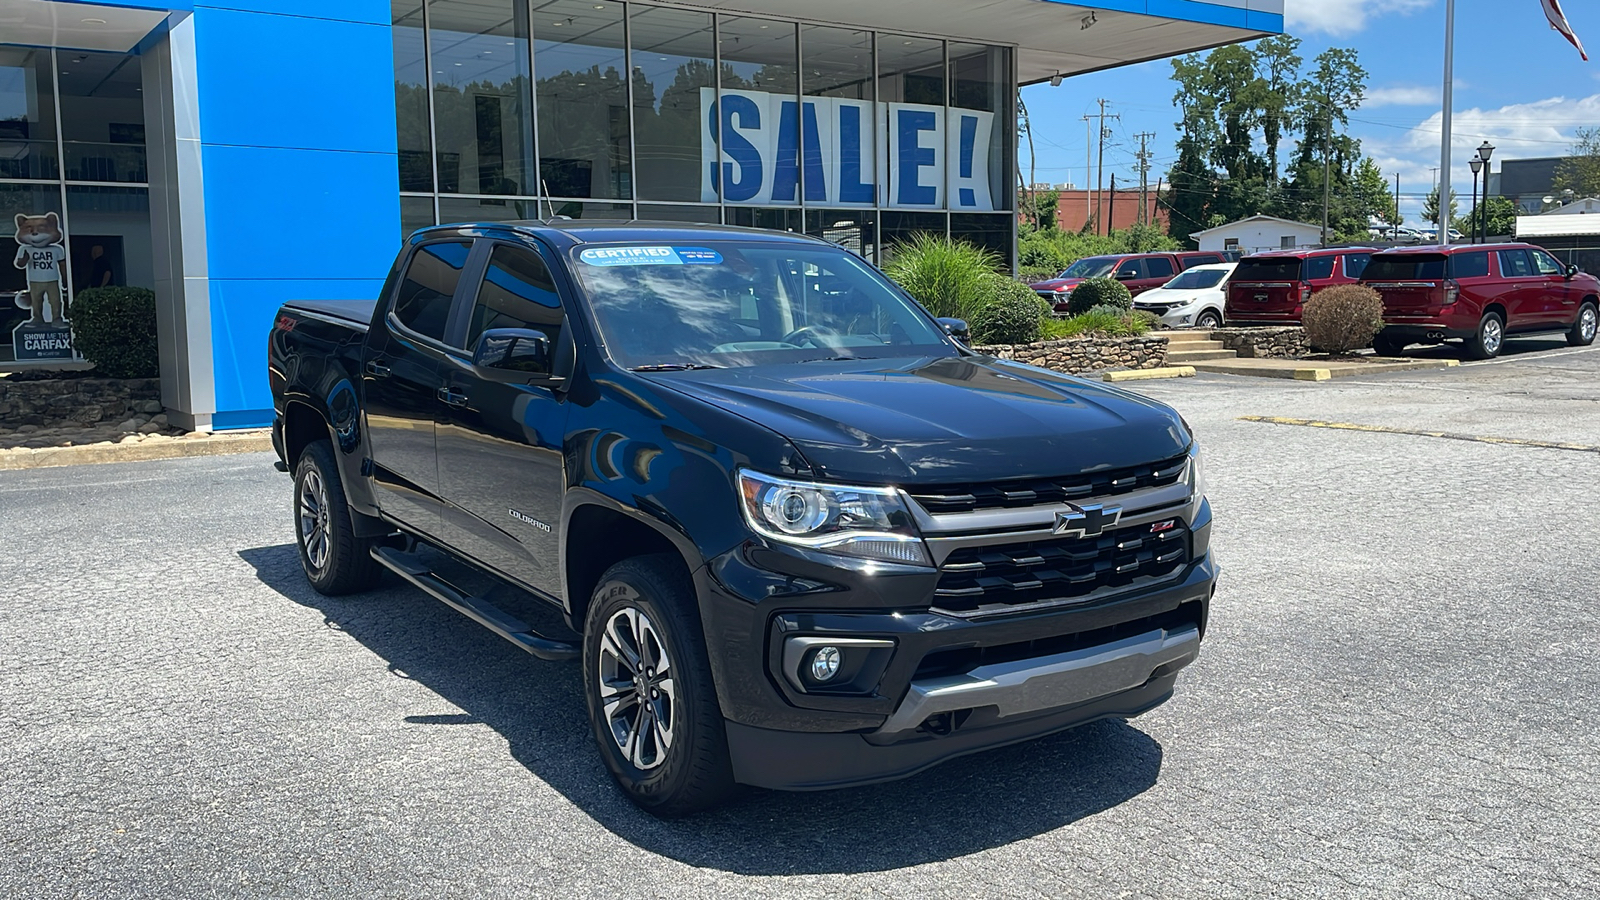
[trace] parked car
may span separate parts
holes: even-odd
[[[405,243],[376,301],[295,301],[278,310],[267,354],[279,467],[290,473],[300,563],[313,589],[331,595],[373,588],[385,569],[541,659],[579,659],[588,718],[603,761],[628,797],[657,815],[682,815],[719,802],[736,783],[805,790],[898,779],[945,760],[1101,719],[1137,716],[1171,697],[1178,671],[1196,658],[1217,574],[1197,446],[1183,418],[1165,405],[1115,388],[973,353],[954,337],[965,325],[933,318],[871,266],[840,247],[800,235],[717,226],[487,222],[420,229]],[[542,607],[572,635],[532,626],[512,610]]]
[[[1385,326],[1373,342],[1379,355],[1393,356],[1412,343],[1438,344],[1446,340],[1462,340],[1470,357],[1483,360],[1499,355],[1508,336],[1564,331],[1570,345],[1581,346],[1594,342],[1600,309],[1600,280],[1571,266],[1563,266],[1546,250],[1524,242],[1492,245],[1454,245],[1396,249],[1374,254],[1361,282],[1383,295]]]
[[[1209,251],[1190,251],[1177,253],[1154,253],[1096,256],[1078,260],[1053,279],[1029,285],[1059,313],[1067,312],[1067,301],[1073,289],[1085,280],[1098,277],[1113,277],[1125,284],[1134,296],[1162,286],[1178,273],[1197,266],[1225,262],[1222,253]]]
[[[1182,273],[1161,287],[1141,294],[1134,302],[1135,309],[1146,311],[1158,316],[1163,327],[1219,328],[1224,322],[1223,312],[1226,300],[1225,283],[1237,266],[1233,263],[1197,266]]]
[[[1253,254],[1242,259],[1227,284],[1224,317],[1229,323],[1250,324],[1292,325],[1299,324],[1304,303],[1317,292],[1333,285],[1356,283],[1375,249],[1363,247],[1345,247],[1328,249],[1275,251]]]

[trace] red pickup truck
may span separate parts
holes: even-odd
[[[1191,251],[1178,253],[1151,253],[1096,256],[1078,260],[1053,279],[1031,284],[1031,288],[1054,307],[1057,312],[1067,312],[1067,299],[1074,288],[1085,280],[1097,277],[1113,277],[1125,284],[1135,296],[1145,291],[1161,287],[1182,271],[1201,265],[1227,262],[1222,252]]]

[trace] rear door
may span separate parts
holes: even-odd
[[[1133,291],[1134,295],[1161,287],[1177,275],[1176,269],[1172,258],[1163,257],[1147,257],[1143,261],[1145,267],[1146,277],[1141,281],[1138,290]]]
[[[429,535],[439,535],[441,511],[435,437],[445,347],[444,340],[472,245],[470,240],[448,240],[421,245],[413,251],[384,316],[370,332],[363,374],[367,429],[372,454],[374,494],[380,511],[410,528]]]
[[[1226,318],[1230,320],[1249,321],[1294,321],[1298,316],[1301,270],[1302,261],[1299,257],[1244,257],[1228,284]]]
[[[549,260],[529,244],[485,242],[488,249],[482,276],[466,293],[471,304],[457,347],[444,360],[443,414],[438,429],[439,475],[446,540],[478,561],[554,596],[560,594],[559,548],[564,477],[563,451],[568,405],[550,377],[506,370],[480,370],[471,366],[472,352],[485,330],[505,328],[527,329],[545,333],[558,358],[571,338]]]
[[[1546,282],[1539,276],[1527,251],[1521,247],[1496,251],[1500,272],[1500,298],[1507,311],[1507,331],[1535,327],[1547,319]]]
[[[1310,284],[1314,293],[1340,282],[1342,278],[1342,274],[1338,256],[1334,255],[1308,257],[1304,262],[1302,270],[1304,280]]]

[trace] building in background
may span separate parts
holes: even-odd
[[[1245,253],[1321,247],[1322,234],[1321,226],[1264,215],[1257,215],[1239,221],[1192,233],[1191,239],[1197,242],[1199,250],[1208,251],[1236,250]]]
[[[1167,209],[1158,202],[1157,186],[1152,184],[1147,192],[1141,192],[1138,188],[1103,191],[1068,189],[1059,190],[1057,206],[1057,226],[1064,231],[1079,231],[1088,226],[1093,231],[1097,207],[1101,218],[1113,231],[1126,229],[1142,221],[1149,221],[1159,226],[1164,234],[1168,229],[1170,215]],[[1106,227],[1102,224],[1099,229],[1103,234]]]
[[[1517,218],[1517,238],[1544,247],[1564,263],[1574,265],[1587,272],[1600,274],[1600,198],[1584,198],[1537,215],[1521,216]]]
[[[1553,203],[1568,202],[1575,198],[1568,196],[1563,201],[1563,193],[1555,190],[1554,184],[1557,168],[1570,157],[1546,157],[1548,158],[1511,159],[1501,162],[1501,171],[1490,176],[1486,188],[1487,195],[1505,197],[1512,200],[1526,214],[1535,215],[1549,208]]]
[[[0,0],[0,238],[10,239],[15,215],[57,214],[66,234],[66,290],[100,279],[152,288],[157,295],[164,404],[173,423],[201,429],[261,426],[272,420],[263,345],[278,305],[295,298],[371,298],[378,295],[401,237],[419,226],[468,220],[569,217],[719,222],[802,231],[836,241],[874,260],[914,231],[949,233],[1014,256],[1016,161],[1014,101],[1020,86],[1282,32],[1282,0],[1012,0],[863,3],[846,0],[718,0],[691,5],[603,0],[353,0],[321,4],[300,0]],[[18,290],[17,271],[0,265],[0,293]]]

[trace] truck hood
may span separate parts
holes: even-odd
[[[988,357],[829,361],[651,374],[652,380],[766,426],[793,442],[820,477],[842,482],[931,484],[1047,477],[1160,461],[1185,452],[1190,440],[1176,413],[1166,406],[1131,393]]]
[[[1086,279],[1074,278],[1069,278],[1065,279],[1052,279],[1036,283],[1030,284],[1030,288],[1036,291],[1058,291],[1064,288],[1074,288],[1083,282]]]

